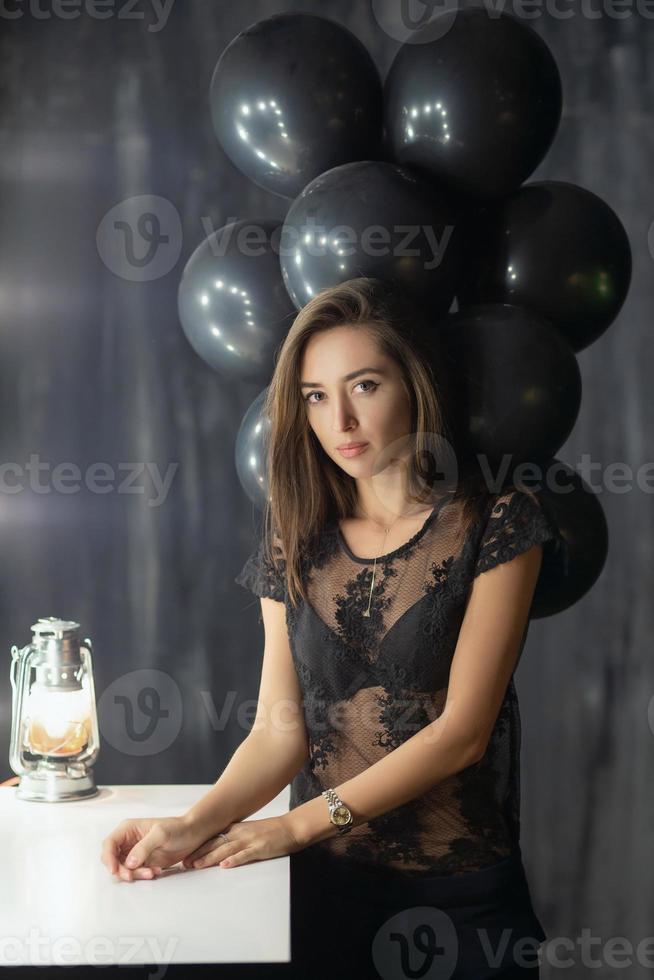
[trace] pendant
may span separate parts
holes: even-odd
[[[367,610],[362,613],[363,618],[370,618],[370,604],[371,604],[375,581],[376,563],[376,558],[373,567],[368,607]]]

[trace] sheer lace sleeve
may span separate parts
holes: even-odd
[[[560,534],[552,519],[546,514],[540,502],[534,495],[527,491],[513,489],[503,492],[496,498],[480,543],[474,574],[475,576],[511,559],[524,552],[537,543],[548,545],[548,551],[558,551],[560,544]]]
[[[279,572],[271,561],[267,559],[264,553],[263,536],[260,536],[257,547],[254,552],[250,555],[234,581],[238,584],[252,591],[256,596],[271,598],[283,603],[286,591],[285,568],[283,560]]]

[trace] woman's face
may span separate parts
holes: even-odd
[[[302,358],[300,380],[308,421],[326,454],[353,478],[372,475],[375,462],[377,471],[385,448],[394,443],[401,445],[410,431],[411,423],[410,402],[402,382],[401,370],[395,361],[380,352],[373,336],[366,329],[341,326],[315,334],[308,342]],[[343,455],[338,448],[349,443],[366,443],[365,449],[357,454]]]

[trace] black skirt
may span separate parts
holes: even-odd
[[[317,844],[291,855],[291,972],[292,980],[318,980],[325,978],[344,980],[406,980],[407,976],[443,980],[537,979],[539,975],[538,947],[547,937],[534,911],[520,852],[488,868],[458,875],[408,876],[393,869],[372,870],[348,860],[335,857]]]

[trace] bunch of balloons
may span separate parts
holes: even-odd
[[[458,445],[491,461],[537,462],[566,474],[568,493],[543,488],[541,495],[567,543],[566,568],[555,578],[542,573],[531,614],[549,615],[571,605],[592,586],[607,559],[608,533],[602,506],[583,480],[555,456],[575,425],[581,402],[581,380],[576,354],[600,337],[616,317],[626,297],[631,277],[631,251],[625,230],[611,206],[585,188],[564,181],[525,182],[543,160],[555,136],[562,112],[561,79],[552,53],[536,32],[509,14],[474,6],[443,10],[401,44],[383,85],[366,47],[347,29],[320,15],[285,13],[257,22],[235,37],[219,57],[210,85],[211,116],[217,138],[229,158],[254,184],[290,201],[284,222],[256,219],[231,222],[202,242],[187,261],[179,287],[178,304],[183,331],[199,356],[226,376],[268,384],[276,353],[298,311],[320,290],[363,275],[391,281],[415,300],[442,341],[456,392],[453,421]],[[262,417],[265,386],[245,414],[236,441],[236,467],[242,486],[255,505],[264,504],[267,420]]]

